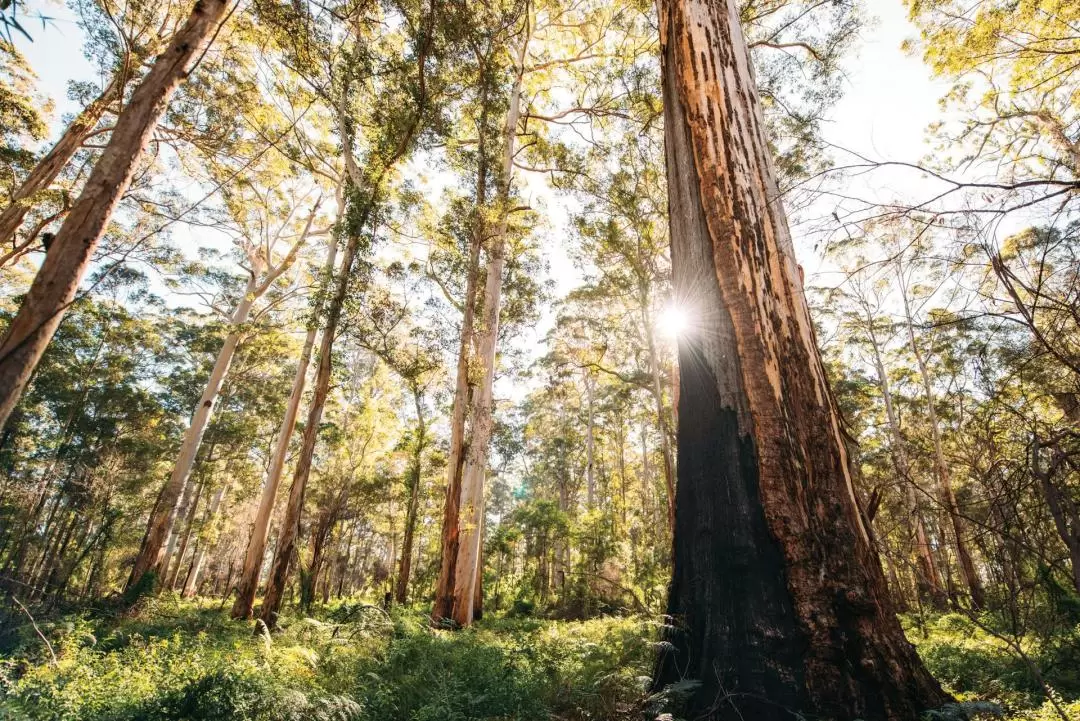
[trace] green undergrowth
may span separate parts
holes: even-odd
[[[907,636],[932,674],[966,707],[980,709],[988,702],[997,707],[996,716],[1016,721],[1061,721],[1061,715],[1047,697],[1051,694],[1068,719],[1080,721],[1080,628],[1058,630],[1049,641],[1041,641],[1034,636],[1018,637],[996,627],[991,617],[975,619],[956,613],[948,613],[918,622],[915,617],[901,617]]]
[[[228,719],[258,721],[340,719],[431,721],[577,719],[615,719],[628,715],[642,696],[651,660],[650,639],[654,634],[646,620],[629,618],[608,618],[577,622],[492,620],[460,632],[431,630],[421,612],[401,610],[389,614],[364,604],[336,605],[311,618],[285,618],[279,631],[268,634],[248,623],[232,622],[219,606],[165,601],[147,606],[136,618],[104,619],[85,614],[39,624],[52,645],[56,663],[31,627],[0,663],[0,719],[113,721],[171,719]]]
[[[526,619],[490,619],[461,632],[431,630],[420,610],[395,610],[389,614],[363,603],[340,603],[320,610],[313,618],[287,617],[272,635],[250,623],[232,622],[219,602],[183,602],[167,596],[146,605],[135,616],[117,617],[96,610],[37,621],[48,647],[28,622],[7,636],[0,650],[0,720],[153,721],[157,719],[263,721],[311,720],[454,721],[640,719],[657,633],[656,623],[642,618],[605,618],[575,622]],[[932,671],[970,712],[1000,708],[999,717],[1019,721],[1053,721],[1061,718],[1024,661],[1001,640],[964,617],[952,613],[919,624],[905,618],[908,634]],[[1024,639],[1022,649],[1039,670],[1067,717],[1080,719],[1080,664],[1075,662],[1077,646],[1064,641],[1042,645]],[[956,717],[949,709],[933,718]]]

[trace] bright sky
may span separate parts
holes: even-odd
[[[901,51],[901,42],[916,35],[900,0],[866,0],[868,14],[876,19],[865,32],[856,55],[846,62],[847,81],[843,98],[831,114],[831,120],[825,127],[825,137],[832,144],[875,160],[901,160],[917,163],[928,151],[925,128],[941,115],[938,100],[948,89],[943,83],[933,81],[921,60]],[[54,130],[62,128],[64,115],[79,110],[65,96],[68,81],[93,79],[93,66],[82,56],[82,35],[69,10],[54,0],[28,0],[27,17],[40,13],[53,18],[47,27],[27,23],[35,42],[17,38],[17,44],[40,77],[43,90],[56,102]],[[545,246],[557,292],[565,293],[581,279],[566,255],[566,199],[554,198],[538,178],[528,180],[524,191],[535,207],[545,208],[548,221]],[[897,170],[883,170],[853,179],[842,192],[883,201],[924,197],[927,182],[914,172]],[[822,267],[808,243],[799,244],[800,260],[811,275]],[[531,336],[537,344],[547,329],[541,326]],[[182,241],[187,234],[180,228],[176,239]],[[432,189],[440,184],[438,178],[430,178]]]

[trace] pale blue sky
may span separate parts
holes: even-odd
[[[875,19],[864,32],[855,55],[845,62],[846,79],[844,96],[832,112],[823,132],[829,142],[876,160],[918,161],[927,154],[926,127],[942,115],[937,101],[946,91],[948,86],[932,79],[921,59],[903,52],[901,42],[916,35],[900,0],[867,0],[866,10]],[[29,0],[27,14],[43,13],[54,18],[45,29],[38,23],[27,23],[35,42],[19,39],[17,43],[41,78],[41,87],[55,101],[54,129],[62,128],[62,115],[79,110],[66,97],[66,84],[73,79],[85,80],[94,78],[93,66],[82,55],[82,34],[65,5],[47,0]],[[546,192],[541,178],[531,178],[523,184],[535,205],[546,209],[551,242],[546,245],[552,272],[559,293],[565,292],[578,283],[581,277],[571,265],[565,251],[565,199],[558,199]],[[901,198],[918,199],[926,193],[926,180],[911,171],[885,170],[851,179],[839,192],[885,202]],[[823,267],[820,258],[814,257],[811,243],[798,243],[800,261],[811,274]],[[538,342],[546,328],[538,328],[533,342]],[[185,238],[185,229],[176,228],[178,239]],[[440,185],[439,178],[431,177],[432,187]]]

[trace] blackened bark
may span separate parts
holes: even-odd
[[[806,716],[827,719],[917,719],[924,709],[941,705],[949,699],[924,669],[896,619],[880,565],[854,495],[840,423],[818,353],[784,214],[779,205],[757,94],[734,0],[663,0],[660,15],[673,272],[676,297],[696,323],[680,340],[679,444],[673,579],[669,599],[670,645],[657,663],[656,688],[689,678],[699,682],[679,712],[684,718],[769,721]]]

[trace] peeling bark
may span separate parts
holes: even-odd
[[[663,0],[660,15],[673,274],[676,296],[691,303],[695,326],[680,338],[679,453],[673,578],[670,591],[671,647],[659,660],[654,684],[659,688],[688,677],[699,681],[681,714],[696,719],[791,719],[794,712],[829,719],[917,719],[924,709],[940,705],[948,698],[921,664],[895,616],[881,567],[855,498],[840,422],[817,348],[784,213],[780,205],[757,92],[734,0]]]

